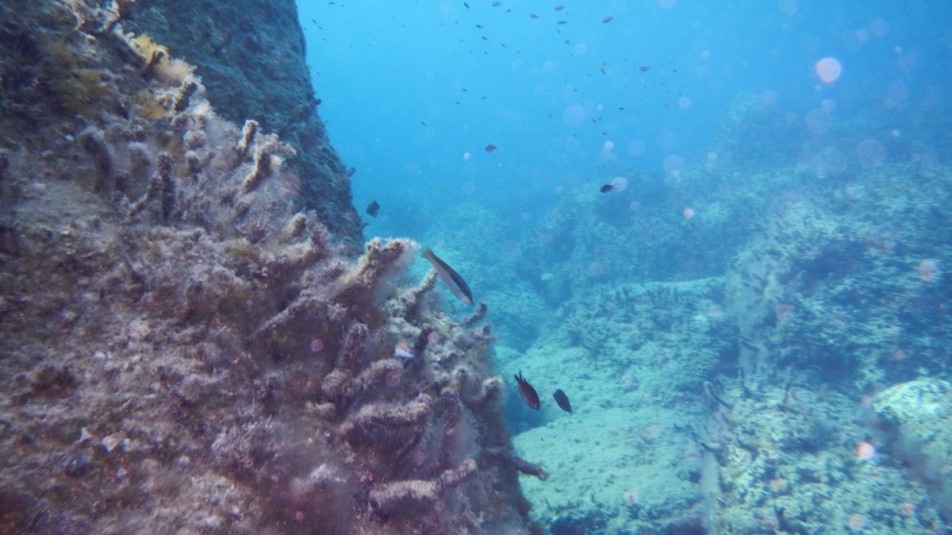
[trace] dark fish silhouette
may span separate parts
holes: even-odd
[[[615,190],[617,188],[612,184],[606,184],[600,187],[600,192],[604,193]]]
[[[518,375],[514,376],[517,381],[519,388],[519,392],[524,401],[530,408],[538,410],[540,405],[539,398],[535,390],[522,376],[521,369]]]
[[[496,145],[490,144],[485,147],[485,152],[490,153],[497,149]]]
[[[472,294],[468,286],[455,270],[435,255],[429,247],[424,247],[421,252],[422,256],[431,263],[437,274],[444,283],[458,300],[465,304],[473,304],[473,299]]]
[[[376,217],[379,210],[380,206],[376,201],[372,201],[366,208],[366,212],[372,217]]]
[[[567,396],[561,389],[557,389],[553,394],[553,397],[560,408],[567,412],[572,413],[572,410],[570,402]]]

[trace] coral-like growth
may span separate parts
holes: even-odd
[[[486,349],[491,337],[477,315],[465,326],[447,319],[426,296],[434,277],[413,290],[402,288],[401,269],[414,257],[411,240],[370,240],[359,260],[345,258],[315,212],[295,212],[272,178],[294,150],[250,120],[243,129],[220,118],[209,106],[201,79],[149,39],[123,33],[120,9],[102,10],[92,1],[22,3],[17,12],[2,8],[4,115],[0,120],[0,280],[3,333],[0,337],[0,532],[353,533],[526,533],[526,519],[512,461],[483,451],[508,451],[509,439],[498,405],[503,382],[491,371]],[[80,87],[96,106],[75,106],[60,89],[34,95],[9,76],[67,77],[79,63],[103,80],[102,94]],[[9,42],[32,40],[40,68],[19,67]],[[425,345],[411,362],[393,358],[393,346],[402,339]]]

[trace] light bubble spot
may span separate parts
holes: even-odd
[[[837,80],[841,74],[843,68],[837,59],[830,57],[819,60],[814,66],[814,70],[819,79],[824,83],[831,83]]]
[[[673,8],[676,4],[676,0],[658,0],[658,4],[661,8],[665,9],[669,9]]]
[[[629,143],[627,151],[629,155],[636,156],[640,155],[645,152],[646,147],[645,143],[641,140],[634,140]]]
[[[688,220],[692,219],[695,215],[695,213],[694,209],[690,207],[687,207],[683,210],[682,214],[685,219]]]
[[[870,22],[870,30],[874,37],[881,39],[887,36],[889,32],[890,28],[889,22],[882,18],[878,18]]]
[[[819,109],[811,110],[805,117],[804,120],[808,129],[815,135],[819,136],[825,134],[830,127],[831,120],[828,114]]]
[[[663,163],[663,167],[666,172],[670,174],[678,174],[682,170],[684,166],[684,162],[683,158],[677,155],[669,155],[664,159]]]
[[[624,191],[628,188],[628,183],[626,178],[621,176],[617,176],[612,179],[611,184],[616,192]]]
[[[463,157],[462,155],[463,160],[469,160],[471,157],[471,153],[469,152],[464,152]]]
[[[784,14],[788,16],[792,16],[796,14],[798,10],[798,0],[778,0],[778,7]]]
[[[689,97],[683,96],[678,99],[678,106],[682,109],[686,109],[690,107],[691,105],[691,100]]]
[[[859,443],[856,448],[856,455],[858,459],[863,460],[868,460],[873,458],[876,454],[876,450],[874,446],[868,442],[863,441]]]
[[[322,340],[318,338],[314,338],[310,343],[310,350],[315,353],[322,351],[324,347],[324,344]]]
[[[575,127],[580,126],[584,121],[586,117],[586,113],[584,107],[578,104],[571,104],[564,109],[562,116],[563,120],[568,126]]]
[[[865,524],[865,520],[863,515],[857,512],[852,514],[851,514],[847,522],[848,527],[852,530],[857,531],[861,530]]]
[[[613,149],[615,144],[611,141],[604,141],[603,146],[604,150],[609,151]]]
[[[875,140],[868,139],[859,142],[856,147],[856,158],[860,165],[865,168],[878,167],[885,163],[887,154],[886,149],[882,144]]]
[[[629,203],[629,209],[633,211],[635,211],[640,210],[641,206],[640,202],[636,200],[634,200]]]
[[[574,54],[577,56],[582,56],[586,54],[588,49],[587,45],[583,43],[578,43],[574,48]]]

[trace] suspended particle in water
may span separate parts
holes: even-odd
[[[865,520],[862,514],[858,513],[854,513],[850,515],[847,523],[849,528],[852,530],[858,530],[862,529],[865,523]]]
[[[622,176],[616,176],[610,181],[614,191],[619,192],[625,191],[628,187],[628,183],[626,178]]]
[[[933,259],[922,259],[917,266],[917,274],[920,281],[927,283],[933,281],[940,271],[938,261]]]
[[[874,446],[868,442],[864,441],[858,444],[856,448],[856,455],[859,460],[869,460],[873,458],[876,454],[876,450]]]
[[[324,347],[324,344],[322,340],[318,338],[314,338],[310,343],[310,350],[315,353],[321,352]]]
[[[837,59],[830,57],[829,57],[818,60],[814,66],[814,70],[819,79],[824,83],[828,84],[837,80],[842,72],[842,66]]]

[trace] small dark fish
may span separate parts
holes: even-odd
[[[540,403],[536,390],[522,377],[521,369],[518,375],[514,376],[517,381],[519,389],[519,392],[525,403],[531,408],[537,410],[539,409]]]
[[[500,1],[495,1],[490,5],[493,7],[497,7],[502,4],[501,3]]]
[[[366,208],[366,212],[372,217],[376,217],[379,210],[380,206],[374,199]]]
[[[600,22],[604,23],[608,23],[613,20],[614,17],[612,16],[608,16],[610,17],[606,17]]]
[[[530,18],[534,19],[538,19],[539,17],[538,15],[534,13],[530,13],[529,16]]]
[[[473,304],[472,294],[466,282],[460,277],[458,273],[442,260],[435,255],[429,247],[423,247],[421,254],[433,267],[440,278],[458,300],[465,304]]]
[[[557,5],[559,6],[555,6],[554,9],[556,11],[560,11],[564,9],[564,6],[562,5]]]
[[[463,2],[463,5],[468,9],[470,9],[470,7],[468,3],[467,2]]]
[[[497,148],[495,145],[491,144],[489,144],[484,149],[486,153],[492,153]]]
[[[572,410],[570,402],[567,396],[561,389],[557,389],[553,394],[554,399],[560,408],[567,412],[572,413]]]
[[[648,72],[650,69],[650,67],[645,65],[643,65],[638,68],[639,72]]]
[[[606,184],[600,187],[600,192],[604,193],[615,190],[617,188],[612,184]]]

